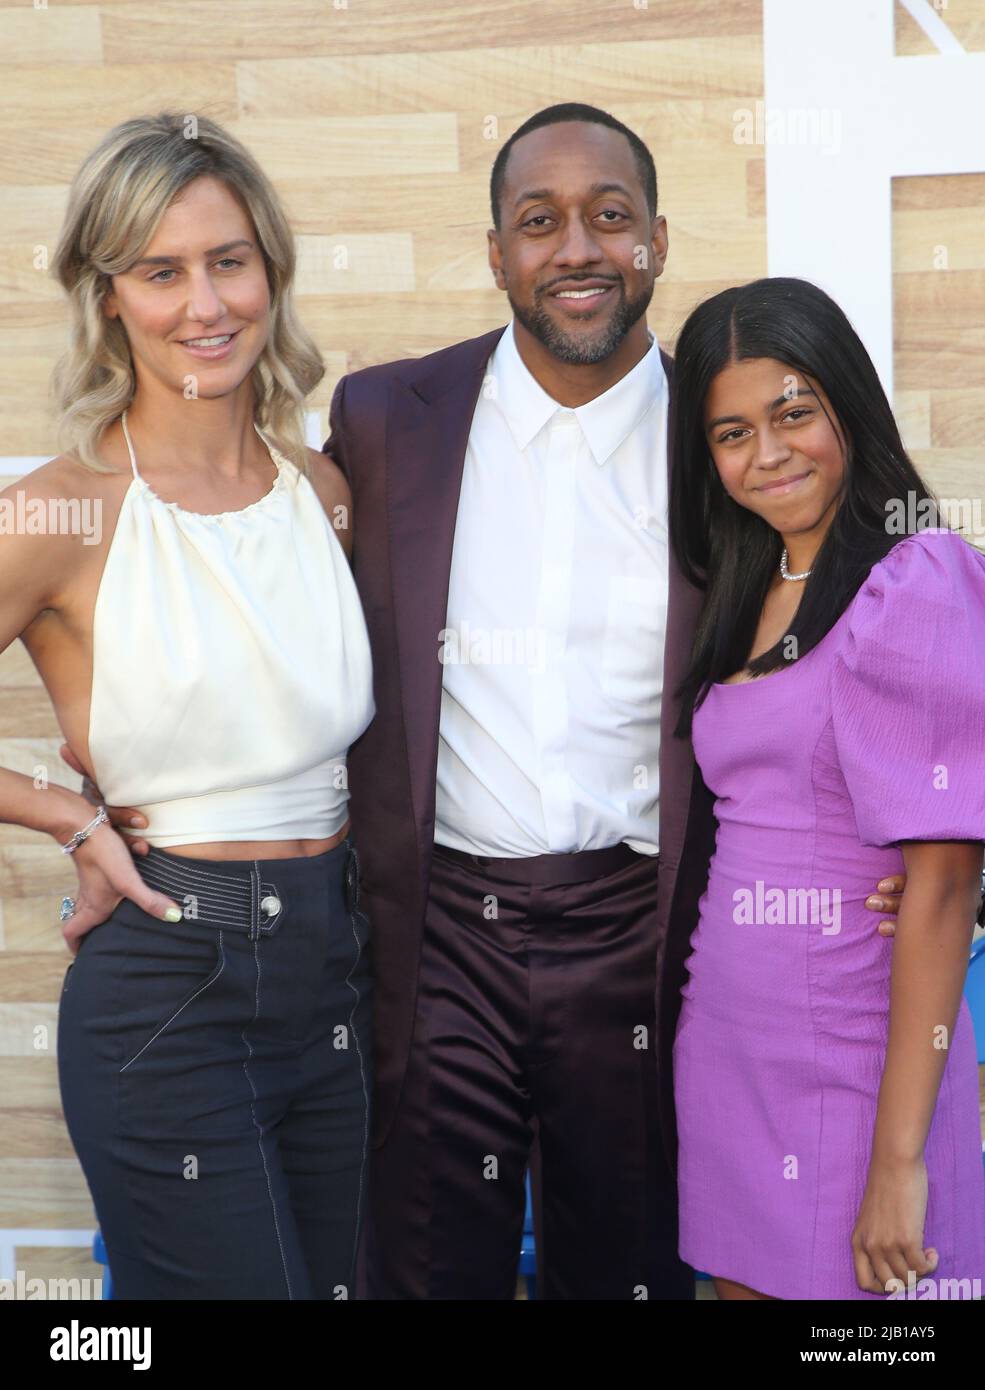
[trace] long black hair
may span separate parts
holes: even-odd
[[[841,308],[817,286],[797,278],[773,277],[723,291],[698,306],[687,319],[677,342],[673,375],[671,465],[669,509],[671,544],[684,575],[706,593],[687,672],[676,693],[683,703],[676,733],[689,735],[693,713],[713,684],[745,667],[756,676],[787,666],[786,639],[793,635],[799,657],[816,645],[843,613],[871,569],[902,538],[888,522],[893,506],[907,506],[908,493],[921,515],[937,504],[906,453],[895,419],[870,356]],[[837,510],[817,554],[788,634],[755,660],[747,662],[769,585],[779,565],[783,539],[762,517],[736,503],[725,490],[712,458],[705,429],[705,402],[713,378],[731,362],[759,358],[778,360],[826,393],[836,418],[832,423],[844,442],[845,472]]]

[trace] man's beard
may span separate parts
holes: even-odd
[[[624,286],[619,285],[619,300],[616,308],[606,323],[594,331],[577,335],[566,332],[543,308],[527,309],[516,304],[507,288],[508,298],[516,318],[558,360],[569,364],[588,365],[603,361],[617,349],[631,328],[645,313],[653,294],[652,282],[636,299],[626,299]]]

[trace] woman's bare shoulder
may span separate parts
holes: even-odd
[[[70,456],[59,455],[0,488],[0,650],[26,631],[44,609],[60,607],[81,573],[101,552],[110,517],[116,509],[115,499],[122,496],[121,480],[114,474],[96,473]]]
[[[0,535],[3,539],[0,589],[23,588],[25,596],[36,588],[48,607],[78,576],[81,566],[91,565],[101,553],[114,524],[126,490],[126,482],[117,471],[101,473],[87,467],[72,456],[60,454],[0,489]]]
[[[49,501],[112,497],[119,489],[122,472],[115,468],[107,472],[101,472],[86,466],[69,454],[61,454],[14,480],[0,492],[0,497],[22,493],[25,497]]]

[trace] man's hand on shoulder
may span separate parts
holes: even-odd
[[[352,554],[352,501],[350,488],[342,471],[327,455],[309,447],[310,472],[309,479],[343,548],[350,559]]]
[[[875,891],[865,902],[866,909],[887,915],[878,924],[877,930],[883,937],[894,937],[896,928],[895,918],[899,911],[906,884],[906,873],[893,875],[879,882]]]

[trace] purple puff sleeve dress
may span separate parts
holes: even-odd
[[[932,529],[904,538],[872,569],[853,600],[819,644],[789,668],[746,683],[713,685],[694,719],[693,744],[705,781],[716,797],[717,845],[691,946],[674,1049],[674,1073],[679,1135],[680,1255],[692,1266],[784,1299],[885,1299],[857,1288],[850,1241],[864,1191],[887,1039],[893,942],[877,933],[878,916],[863,905],[881,878],[904,870],[899,840],[985,840],[985,557],[953,532]],[[975,1041],[967,1003],[962,999],[925,1148],[929,1187],[924,1243],[939,1250],[936,1297],[964,1298],[985,1294],[985,1206]]]

